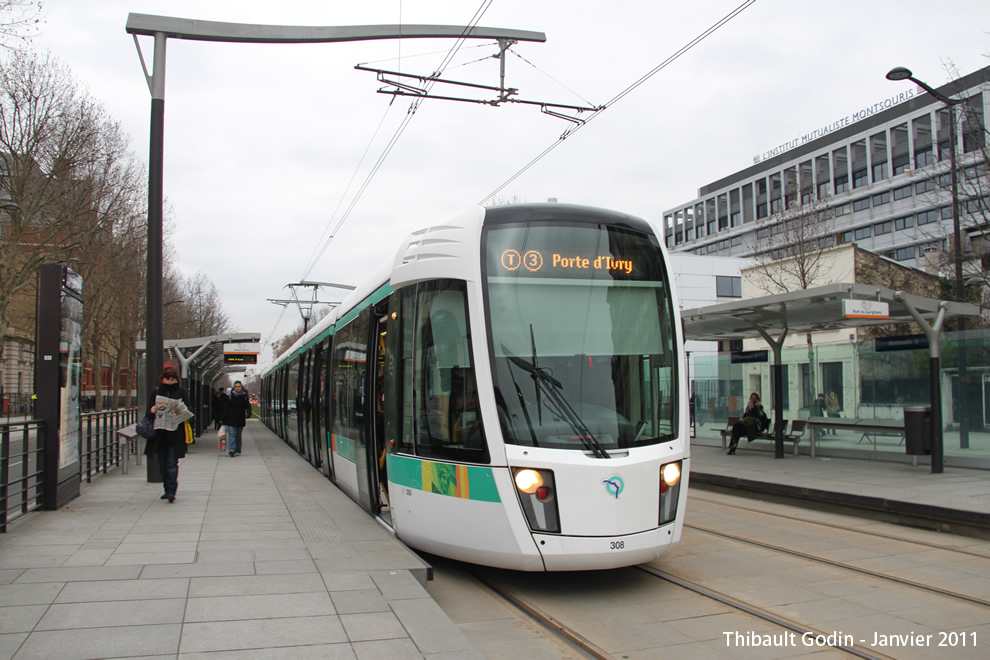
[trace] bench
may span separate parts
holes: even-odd
[[[797,456],[799,452],[799,444],[805,433],[807,422],[804,420],[795,420],[792,424],[790,433],[787,432],[788,420],[782,420],[784,434],[783,438],[785,442],[790,442],[794,444],[794,455]],[[723,449],[727,449],[727,441],[731,438],[732,426],[739,421],[739,417],[729,417],[726,428],[720,431]],[[765,432],[758,434],[752,441],[764,440],[775,442],[777,438],[772,427]]]
[[[720,430],[720,435],[723,450],[727,448],[727,441],[731,436],[732,426],[741,419],[737,416],[730,416],[727,420],[727,424],[725,429]]]
[[[819,440],[817,432],[821,429],[828,429],[847,430],[861,434],[860,443],[866,434],[878,433],[883,434],[900,435],[905,432],[904,420],[859,418],[837,418],[812,416],[807,421],[811,432],[811,458],[816,457],[816,446]]]
[[[898,445],[903,444],[905,440],[904,431],[864,431],[861,437],[857,444],[861,444],[865,440],[872,436],[875,445],[877,437],[891,437],[899,439]]]
[[[128,474],[129,455],[132,451],[135,454],[137,466],[141,466],[141,455],[139,443],[139,437],[136,431],[136,423],[117,430],[118,441],[123,450],[122,463],[122,474]]]

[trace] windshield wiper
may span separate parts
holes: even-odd
[[[534,428],[533,428],[527,404],[520,388],[511,369],[509,369],[509,374],[512,380],[515,392],[524,416],[526,424],[530,434],[533,446],[539,446]],[[506,405],[506,414],[510,422],[512,421]],[[510,356],[510,365],[512,356]]]
[[[543,374],[544,372],[539,367],[538,362],[538,358],[535,341],[535,336],[532,324],[530,324],[530,328],[532,351],[532,365],[533,369],[532,374],[535,382],[537,379],[537,373]],[[535,390],[539,424],[542,426],[542,410],[540,390],[541,389],[538,385]],[[558,381],[558,386],[560,386]]]
[[[555,378],[545,369],[538,366],[538,355],[535,342],[535,336],[532,324],[530,324],[533,363],[528,363],[522,359],[510,354],[503,345],[503,349],[510,361],[531,374],[536,386],[537,405],[540,423],[542,427],[542,415],[540,390],[544,391],[560,417],[570,425],[584,445],[598,458],[609,458],[610,456],[600,444],[595,436],[573,407],[562,394],[563,386],[561,382]]]

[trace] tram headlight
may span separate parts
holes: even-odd
[[[676,516],[681,480],[681,463],[678,461],[662,465],[660,469],[659,508],[659,526],[672,522]]]
[[[555,533],[560,533],[559,516],[555,494],[556,493],[553,471],[527,468],[513,468],[513,477],[520,503],[532,531]]]
[[[516,472],[515,477],[515,482],[518,489],[522,492],[527,494],[531,494],[535,493],[537,489],[543,486],[543,478],[539,471],[530,469],[523,469]]]

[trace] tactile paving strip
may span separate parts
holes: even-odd
[[[295,471],[289,467],[277,452],[260,441],[258,447],[277,488],[309,552],[314,559],[348,558],[358,558],[360,554],[337,527],[327,511],[312,497],[297,477]]]

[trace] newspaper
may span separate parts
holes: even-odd
[[[157,395],[156,400],[154,428],[172,431],[176,430],[180,424],[193,417],[193,413],[186,406],[181,399],[174,399],[159,395]]]

